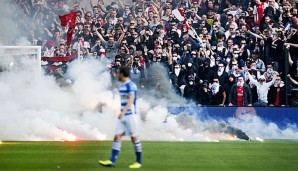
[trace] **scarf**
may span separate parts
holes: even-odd
[[[274,86],[274,87],[279,88],[283,87],[285,85],[283,81],[275,81]]]
[[[219,91],[219,84],[217,83],[213,83],[211,86],[212,95],[216,95]]]

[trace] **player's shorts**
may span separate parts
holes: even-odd
[[[127,136],[133,137],[137,137],[138,135],[138,122],[137,115],[135,114],[129,114],[131,115],[126,115],[119,119],[118,120],[116,127],[115,134],[117,135],[121,135],[123,134]]]

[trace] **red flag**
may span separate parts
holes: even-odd
[[[64,57],[60,56],[50,57],[41,57],[41,60],[44,61],[59,62],[68,62],[72,60],[77,56],[78,52],[77,51],[75,52],[69,56]]]
[[[50,57],[41,57],[41,60],[44,61],[48,61],[52,63],[53,62],[69,62],[75,58],[77,56],[78,52],[76,50],[76,52],[69,56],[64,57],[60,56]],[[58,65],[48,64],[46,65],[49,70],[56,70],[62,66],[63,65]]]
[[[75,27],[76,23],[76,18],[77,12],[73,12],[68,14],[63,15],[59,15],[60,20],[61,22],[61,26],[65,27],[70,21],[70,25],[74,27]]]
[[[67,36],[67,43],[68,47],[70,46],[72,39],[73,32],[75,28],[76,24],[76,16],[78,12],[71,12],[73,13],[66,14],[61,16],[60,14],[59,17],[61,22],[61,26],[66,27],[68,25],[69,29],[68,27]]]

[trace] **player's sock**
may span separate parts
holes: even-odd
[[[112,155],[110,159],[113,163],[115,163],[118,156],[119,152],[121,149],[121,141],[114,141],[112,147]]]
[[[142,163],[142,145],[140,141],[136,141],[135,143],[134,141],[134,145],[136,156],[136,162],[140,163],[141,165]]]

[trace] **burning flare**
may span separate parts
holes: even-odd
[[[68,131],[62,131],[61,136],[56,138],[55,137],[55,141],[77,141],[77,137],[76,136],[72,134],[67,132]]]

